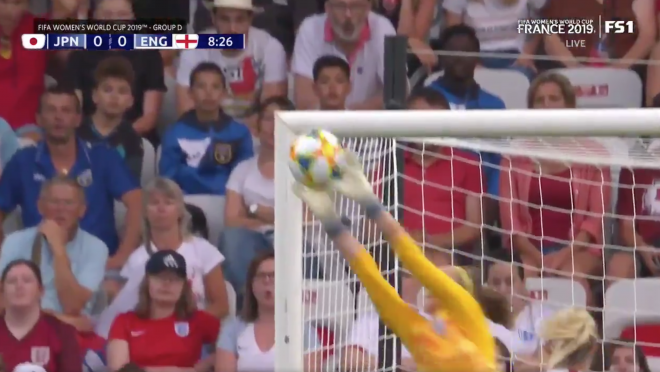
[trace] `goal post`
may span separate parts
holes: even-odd
[[[359,141],[377,138],[389,138],[390,146],[396,146],[396,140],[431,143],[477,151],[493,151],[509,156],[530,156],[560,161],[624,167],[640,167],[657,168],[657,158],[643,151],[627,156],[610,156],[579,145],[579,137],[597,137],[658,136],[660,132],[660,111],[652,109],[637,110],[621,109],[609,109],[585,110],[532,110],[410,111],[277,112],[275,119],[275,185],[276,207],[275,214],[276,286],[276,339],[275,346],[276,370],[303,371],[304,321],[310,314],[305,313],[303,266],[305,233],[303,227],[305,221],[302,202],[292,193],[293,178],[288,167],[289,145],[297,135],[316,129],[327,130],[341,138],[355,138]],[[560,151],[567,142],[572,151]],[[347,273],[342,279],[346,282],[353,280]],[[331,253],[332,248],[327,244],[324,249]]]

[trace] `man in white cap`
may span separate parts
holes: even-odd
[[[193,103],[189,95],[190,75],[193,69],[202,62],[214,62],[221,68],[225,76],[227,93],[223,105],[223,110],[229,115],[240,120],[249,117],[255,104],[270,96],[287,94],[287,69],[286,54],[281,43],[265,31],[252,26],[254,8],[251,0],[214,0],[213,6],[214,29],[208,32],[223,34],[245,34],[246,41],[244,50],[190,50],[182,53],[177,74],[177,87],[176,92],[178,113],[182,114],[193,108]]]

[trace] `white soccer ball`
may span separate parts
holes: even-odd
[[[14,368],[13,372],[48,372],[41,366],[36,364],[30,363],[22,363],[18,365]]]
[[[318,189],[326,185],[329,181],[341,177],[341,167],[344,162],[345,157],[345,152],[338,138],[329,132],[321,130],[315,130],[308,134],[299,136],[291,145],[290,152],[289,166],[296,180],[309,187]]]

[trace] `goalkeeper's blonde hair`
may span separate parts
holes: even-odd
[[[596,323],[590,314],[585,309],[569,308],[560,311],[543,322],[540,335],[544,343],[544,362],[548,370],[559,368],[573,368],[578,365],[585,364],[589,365],[598,336]]]

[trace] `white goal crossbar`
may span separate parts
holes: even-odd
[[[340,137],[391,137],[418,140],[430,140],[442,138],[444,142],[458,138],[559,137],[655,136],[660,138],[660,111],[653,109],[618,109],[572,110],[490,110],[456,111],[338,111],[331,112],[305,111],[276,112],[275,119],[275,251],[276,336],[275,349],[276,354],[275,371],[303,371],[303,365],[303,246],[303,207],[301,201],[290,191],[293,180],[288,167],[289,147],[296,136],[314,129],[325,129]],[[657,159],[650,158],[634,160],[636,166],[652,165],[657,168]],[[593,156],[593,162],[610,161]],[[515,154],[515,146],[511,146],[510,154]],[[555,151],[551,156],[558,159]]]

